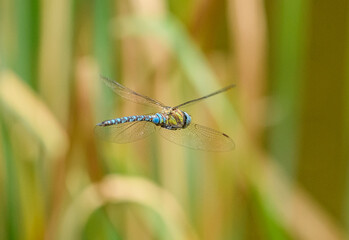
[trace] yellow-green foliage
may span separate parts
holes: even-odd
[[[348,7],[343,1],[249,1],[243,0],[221,1],[156,1],[78,1],[56,0],[49,1],[1,0],[0,5],[0,239],[175,239],[347,239],[349,224],[349,113]],[[155,111],[124,100],[105,87],[99,78],[100,74],[111,78],[136,91],[172,106],[207,94],[235,82],[236,88],[187,108],[194,121],[224,132],[234,139],[235,151],[220,153],[194,151],[171,143],[155,135],[140,141],[123,145],[101,142],[92,134],[95,124],[107,119]]]

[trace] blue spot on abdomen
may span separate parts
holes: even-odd
[[[157,117],[156,117],[152,119],[152,121],[154,124],[158,124],[160,121],[161,120]]]

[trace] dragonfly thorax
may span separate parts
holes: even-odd
[[[186,128],[191,122],[191,118],[189,114],[185,112],[178,109],[167,109],[160,114],[157,114],[161,116],[160,121],[158,125],[164,128],[171,130],[176,130]]]

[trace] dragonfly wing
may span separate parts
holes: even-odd
[[[200,125],[191,123],[188,127],[184,129],[174,130],[170,130],[161,128],[159,132],[161,136],[170,141],[177,144],[194,149],[210,151],[228,151],[234,149],[234,142],[230,137],[223,133],[207,127]]]
[[[166,106],[162,103],[149,97],[145,96],[134,91],[112,80],[105,77],[101,76],[101,78],[107,86],[111,88],[115,93],[128,100],[137,103],[154,107],[157,107],[161,109],[166,108]]]
[[[139,140],[148,136],[155,132],[157,126],[152,123],[144,121],[140,121],[138,122],[129,122],[115,125],[103,126],[95,126],[95,132],[96,136],[103,140],[111,142],[120,143],[127,143]]]
[[[199,98],[193,99],[189,101],[185,102],[174,107],[172,108],[182,108],[190,106],[193,104],[206,99],[213,96],[226,91],[234,87],[235,87],[235,83],[224,88],[207,95]]]

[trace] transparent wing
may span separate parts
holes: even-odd
[[[155,132],[157,126],[150,122],[141,121],[137,122],[129,122],[115,125],[105,126],[95,126],[95,132],[96,136],[103,140],[111,142],[120,143],[127,143],[139,140],[148,136]]]
[[[200,125],[191,123],[188,127],[184,129],[174,130],[170,130],[162,128],[159,131],[160,135],[166,139],[176,144],[195,149],[210,151],[228,151],[234,149],[234,142],[230,137],[223,133],[207,127]]]
[[[193,99],[189,101],[185,102],[174,107],[172,108],[180,108],[187,107],[195,103],[203,100],[218,94],[226,91],[236,86],[234,85],[236,84],[231,84],[233,85],[230,85],[224,88],[207,95],[199,98]]]
[[[140,94],[116,82],[103,76],[101,76],[101,78],[107,86],[111,88],[115,93],[128,100],[137,103],[154,107],[157,107],[161,109],[166,108],[166,106],[162,103],[149,97]]]

